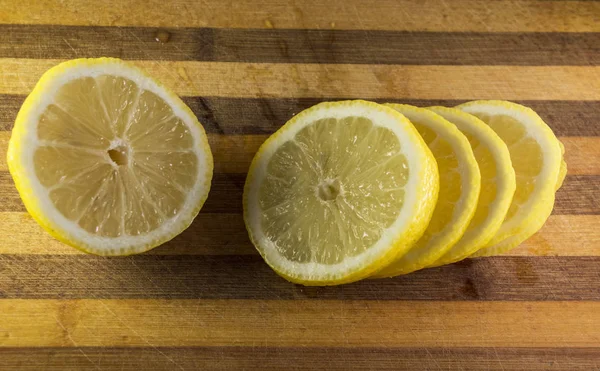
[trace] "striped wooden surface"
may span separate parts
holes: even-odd
[[[122,258],[103,258],[85,255],[52,239],[26,214],[3,160],[0,166],[0,370],[233,370],[324,370],[600,370],[600,1],[464,0],[299,1],[265,0],[248,1],[188,0],[164,1],[0,0],[0,155],[3,159],[15,116],[24,99],[44,71],[60,61],[78,57],[114,56],[133,61],[182,96],[206,127],[215,157],[215,177],[208,201],[191,228],[172,241],[144,255]],[[293,285],[275,276],[250,246],[241,217],[241,191],[250,159],[264,139],[294,114],[320,101],[356,97],[421,105],[454,105],[477,97],[514,100],[536,109],[565,144],[569,172],[550,218],[541,232],[507,255],[466,261],[389,280],[369,280],[341,287],[309,288]]]

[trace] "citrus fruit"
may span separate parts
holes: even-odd
[[[319,104],[298,114],[264,142],[253,159],[245,185],[244,196],[244,217],[251,240],[265,260],[278,274],[291,281],[308,285],[329,285],[350,282],[366,277],[404,252],[421,236],[429,221],[437,198],[439,184],[435,160],[418,133],[406,118],[393,109],[365,101],[344,101]]]
[[[562,185],[567,174],[567,165],[565,159],[564,161],[565,148],[563,143],[559,140],[559,145],[561,149],[561,161],[559,173],[557,182],[554,190],[559,190]]]
[[[428,107],[433,111],[455,125],[467,138],[471,146],[481,174],[481,189],[475,213],[467,229],[462,237],[455,245],[432,265],[437,266],[452,263],[464,259],[486,245],[496,233],[502,224],[512,200],[515,189],[515,173],[512,167],[510,156],[507,146],[493,130],[476,117],[454,108],[438,107]]]
[[[548,125],[531,109],[511,102],[491,100],[492,101],[472,101],[456,107],[466,112],[476,116],[493,129],[507,145],[516,177],[516,191],[504,221],[496,234],[487,245],[472,256],[486,256],[500,254],[515,247],[539,230],[550,215],[554,204],[555,190],[564,177],[561,167],[566,171],[566,164],[562,165],[561,145]]]
[[[387,105],[400,112],[410,120],[430,148],[438,165],[440,181],[439,197],[431,220],[424,234],[408,252],[388,266],[377,272],[373,277],[389,277],[401,274],[405,274],[431,265],[449,250],[462,236],[475,212],[480,191],[480,172],[468,139],[454,125],[432,111],[407,105],[395,104]]]
[[[18,114],[8,148],[8,165],[19,193],[29,213],[56,238],[86,252],[102,255],[123,255],[143,252],[172,238],[187,228],[199,211],[208,194],[212,177],[213,161],[204,129],[190,110],[178,97],[138,69],[118,59],[101,58],[97,59],[78,59],[59,64],[45,73],[25,101]]]

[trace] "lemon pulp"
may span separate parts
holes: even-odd
[[[337,284],[354,281],[365,277],[405,252],[424,231],[436,201],[439,184],[434,159],[415,129],[406,118],[392,109],[364,100],[320,104],[302,112],[288,122],[262,145],[252,162],[244,192],[244,217],[251,240],[269,265],[279,274],[292,281],[309,285]]]
[[[35,172],[42,185],[48,189],[51,202],[66,217],[90,233],[108,237],[144,234],[154,230],[168,219],[176,216],[186,199],[186,195],[195,184],[198,173],[197,157],[192,149],[193,139],[187,127],[164,101],[150,91],[140,91],[133,82],[124,78],[104,75],[94,78],[88,77],[75,80],[63,86],[56,96],[54,102],[43,112],[38,125],[39,145],[34,154]],[[102,99],[95,99],[97,93]]]
[[[324,264],[332,264],[362,253],[380,239],[383,233],[398,217],[404,200],[404,188],[409,176],[407,160],[400,150],[400,144],[389,128],[375,127],[369,119],[362,117],[348,117],[339,120],[333,118],[320,120],[298,132],[292,140],[279,147],[268,164],[268,174],[260,189],[259,201],[262,211],[262,227],[267,237],[275,243],[279,252],[291,261],[304,262],[312,261]]]

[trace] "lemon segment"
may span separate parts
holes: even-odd
[[[515,175],[507,146],[495,132],[483,122],[476,117],[454,108],[438,107],[429,107],[428,109],[443,117],[457,127],[467,138],[471,146],[481,174],[481,189],[475,213],[468,227],[463,236],[454,246],[431,266],[437,266],[452,263],[464,259],[486,245],[493,237],[501,226],[510,205],[516,188]]]
[[[539,230],[550,215],[554,204],[555,191],[566,175],[566,164],[563,165],[560,143],[548,125],[532,110],[521,105],[505,101],[474,101],[456,107],[478,117],[496,132],[507,145],[516,177],[516,191],[504,221],[497,233],[485,247],[476,252],[473,256],[487,256],[503,253],[515,247]]]
[[[143,252],[172,238],[190,225],[207,197],[212,176],[213,161],[204,129],[190,110],[179,98],[138,69],[118,59],[102,58],[74,60],[60,64],[45,73],[19,111],[9,144],[7,157],[10,171],[26,208],[35,219],[56,238],[86,252],[102,255],[125,255]]]
[[[432,111],[407,105],[390,104],[386,105],[393,108],[408,118],[413,124],[431,150],[435,158],[439,169],[440,183],[439,197],[431,220],[424,234],[408,252],[388,266],[377,272],[373,277],[389,277],[401,274],[406,274],[426,267],[432,264],[445,254],[462,236],[475,212],[480,191],[480,172],[468,139],[454,125]]]
[[[422,235],[431,217],[439,188],[437,169],[432,154],[409,121],[395,110],[373,103],[362,101],[345,101],[333,103],[321,103],[296,115],[263,143],[252,162],[244,190],[244,217],[251,240],[265,260],[278,274],[291,281],[308,285],[329,285],[350,282],[366,277],[404,252]]]

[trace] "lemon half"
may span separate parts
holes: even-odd
[[[138,69],[118,59],[102,58],[74,60],[60,64],[44,74],[19,111],[8,147],[8,165],[20,195],[27,209],[36,221],[58,239],[86,252],[102,255],[125,255],[146,251],[174,237],[190,225],[207,197],[212,176],[213,160],[204,129],[192,112],[178,97]]]

